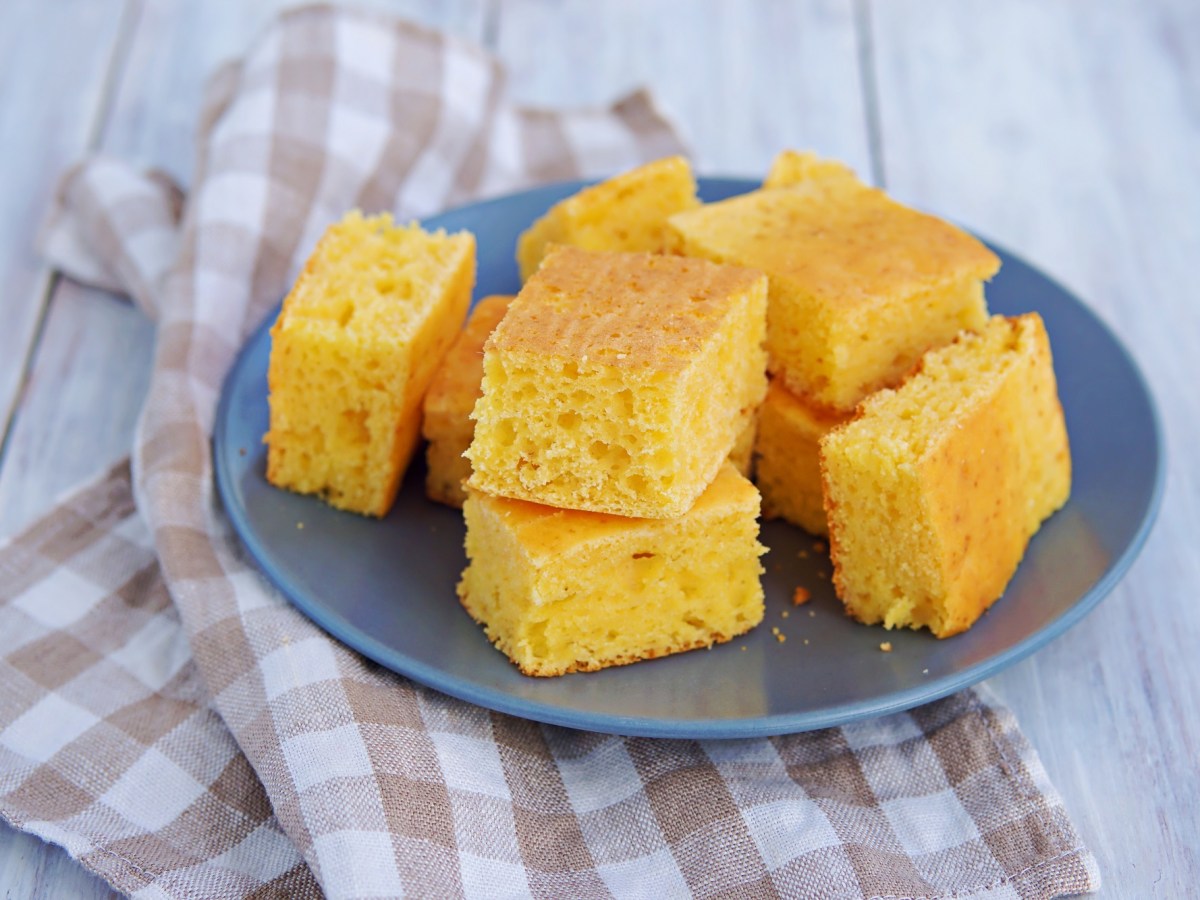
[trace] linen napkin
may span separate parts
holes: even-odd
[[[0,815],[13,826],[52,840],[121,891],[136,897],[664,897],[1048,897],[1097,889],[1100,878],[1037,758],[1005,708],[972,690],[906,713],[807,734],[725,742],[626,738],[542,725],[470,706],[384,670],[330,639],[269,586],[247,560],[214,494],[209,436],[222,378],[245,336],[279,300],[324,227],[350,207],[392,210],[402,219],[534,182],[610,172],[680,150],[680,142],[644,93],[605,109],[564,113],[523,109],[510,103],[499,64],[476,48],[403,22],[355,11],[310,7],[282,14],[239,61],[213,76],[200,117],[197,166],[187,198],[164,178],[109,159],[90,159],[66,175],[43,242],[50,259],[67,274],[128,293],[159,325],[154,374],[132,457],[78,492],[0,550]]]

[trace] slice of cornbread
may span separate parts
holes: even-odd
[[[273,328],[269,372],[270,429],[263,440],[268,444],[267,479],[274,485],[303,493],[319,494],[333,506],[368,515],[383,516],[390,508],[419,436],[422,399],[438,363],[461,326],[470,298],[475,272],[474,239],[470,234],[425,233],[418,225],[396,227],[388,214],[365,218],[355,210],[325,232],[292,289]]]
[[[760,500],[756,488],[726,464],[692,508],[681,517],[667,520],[640,519],[561,509],[469,491],[464,508],[468,565],[458,586],[460,600],[470,615],[484,626],[488,638],[527,675],[552,676],[630,663],[727,641],[760,623],[764,611],[757,518]]]
[[[948,342],[961,330],[981,327],[987,318],[982,282],[997,271],[1000,260],[979,241],[946,222],[908,208],[850,177],[819,176],[713,203],[670,217],[671,248],[677,252],[763,270],[771,278],[767,344],[771,371],[783,379],[789,390],[811,402],[848,413],[869,392],[898,382],[925,350]]]
[[[763,184],[763,188],[769,188],[790,186],[803,182],[826,178],[843,179],[857,182],[857,178],[853,170],[841,162],[820,157],[814,153],[786,150],[779,153],[774,160]]]
[[[953,344],[925,355],[919,372],[895,390],[884,390],[865,400],[856,418],[821,439],[821,458],[836,589],[849,613],[864,623],[882,623],[887,627],[927,627],[940,638],[966,630],[1001,595],[1041,522],[1066,502],[1070,490],[1071,466],[1063,413],[1059,402],[1048,339],[1040,316],[1029,314],[1013,318],[993,317],[981,334],[964,334]]]
[[[849,418],[847,414],[833,413],[810,404],[790,393],[778,379],[772,379],[759,413],[755,453],[755,479],[762,496],[764,518],[782,518],[815,534],[827,535],[828,528],[824,507],[819,456],[819,441],[826,433]]]
[[[461,509],[466,495],[463,484],[471,473],[470,464],[463,456],[471,441],[475,429],[470,414],[481,392],[484,344],[507,310],[512,296],[494,295],[481,299],[471,311],[466,326],[457,336],[442,361],[425,396],[422,433],[428,443],[426,449],[426,494],[430,499]]]
[[[592,250],[654,252],[662,250],[666,218],[672,214],[698,205],[696,182],[686,159],[678,155],[649,163],[589,187],[559,202],[519,237],[517,257],[522,279],[527,280],[539,265],[549,244],[565,244]]]
[[[741,474],[748,478],[752,477],[753,461],[753,452],[757,430],[757,409],[746,420],[731,449],[728,459]]]
[[[474,469],[468,486],[487,493],[559,507],[655,518],[679,516],[688,510],[715,475],[759,405],[766,389],[764,349],[766,279],[760,273],[697,259],[651,254],[595,253],[572,247],[557,247],[521,291],[485,346],[483,392],[472,414],[477,426],[467,455]]]

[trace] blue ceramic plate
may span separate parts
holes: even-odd
[[[857,624],[844,616],[830,584],[830,559],[808,534],[780,522],[764,524],[766,621],[749,635],[718,647],[594,673],[543,679],[522,676],[489,642],[456,601],[455,584],[465,564],[461,515],[423,498],[424,464],[413,463],[393,511],[381,522],[336,511],[313,499],[275,490],[266,483],[262,437],[268,426],[266,375],[271,340],[265,323],[249,340],[225,382],[215,430],[214,451],[219,491],[232,523],[261,569],[299,609],[329,633],[386,667],[455,697],[521,717],[584,729],[635,735],[704,738],[744,737],[803,731],[910,708],[978,682],[1025,657],[1076,623],[1114,587],[1142,547],[1159,504],[1163,478],[1160,427],[1144,382],[1121,344],[1077,298],[1020,260],[998,249],[1004,266],[987,291],[994,313],[1041,312],[1049,331],[1075,464],[1072,499],[1038,532],[1005,595],[969,632],[940,642],[924,632],[890,632]],[[427,219],[426,226],[474,232],[479,242],[477,295],[517,292],[519,282],[513,259],[516,236],[551,204],[581,187],[578,183],[555,185],[466,207]],[[700,195],[711,202],[756,187],[746,180],[703,179]],[[800,609],[789,603],[795,586],[809,587],[814,598]],[[775,640],[772,625],[786,635],[786,644]],[[879,652],[885,638],[894,652]]]

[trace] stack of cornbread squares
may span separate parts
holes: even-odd
[[[692,258],[648,253],[600,252],[559,245],[547,253],[484,346],[482,392],[473,412],[476,430],[467,454],[472,468],[464,510],[468,564],[458,588],[460,600],[493,642],[528,675],[555,675],[629,663],[726,641],[751,629],[763,619],[757,490],[727,459],[765,393],[766,278],[758,272]]]
[[[464,606],[489,637],[527,675],[556,675],[591,670],[719,643],[747,631],[763,618],[758,493],[748,477],[752,452],[765,515],[829,536],[835,585],[848,613],[865,623],[928,628],[940,638],[964,630],[1001,594],[1041,522],[1067,500],[1070,460],[1045,329],[1038,315],[987,317],[983,284],[1000,266],[986,246],[953,226],[894,202],[839,163],[791,152],[781,154],[760,191],[701,206],[687,161],[676,157],[649,164],[579,192],[550,209],[518,241],[518,265],[527,280],[518,297],[485,297],[458,332],[474,268],[469,235],[430,235],[352,214],[322,241],[272,330],[270,480],[288,488],[317,493],[341,507],[380,516],[389,504],[415,439],[413,397],[424,396],[428,497],[464,510],[468,564],[457,590]],[[382,390],[393,402],[380,412],[362,398]],[[411,310],[403,314],[378,311],[400,298]],[[383,352],[376,332],[390,331],[393,345]]]

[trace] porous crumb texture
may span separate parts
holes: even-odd
[[[741,474],[748,478],[752,478],[753,472],[753,454],[757,431],[757,411],[747,417],[741,430],[736,438],[729,454],[728,459]]]
[[[814,534],[828,535],[828,528],[824,507],[819,455],[819,440],[833,428],[847,420],[848,416],[829,412],[809,404],[789,392],[778,379],[773,379],[759,412],[754,467],[756,482],[762,494],[763,514],[765,518],[781,518]]]
[[[625,664],[724,642],[751,629],[764,618],[760,556],[766,550],[758,541],[758,494],[753,485],[727,464],[687,515],[671,520],[638,519],[558,509],[470,492],[464,508],[468,565],[457,590],[467,612],[484,627],[488,638],[527,675],[552,676]]]
[[[378,517],[387,513],[420,434],[422,398],[440,360],[463,322],[475,276],[474,239],[470,234],[426,233],[416,225],[396,227],[387,213],[370,218],[353,211],[324,234],[286,300],[274,327],[268,376],[270,408],[267,479],[274,485],[303,493],[318,494],[335,507]]]
[[[481,392],[483,345],[506,311],[512,297],[504,294],[482,298],[471,310],[466,327],[458,334],[436,371],[424,400],[422,432],[427,441],[426,452],[427,471],[426,492],[430,499],[459,509],[465,500],[464,482],[471,474],[470,464],[463,456],[472,439],[474,427],[470,414]]]
[[[810,162],[788,176],[800,179],[673,215],[669,220],[672,251],[754,268],[770,277],[767,345],[771,368],[793,393],[812,403],[847,413],[869,392],[897,383],[927,349],[947,343],[961,330],[982,327],[987,317],[982,282],[997,271],[1000,260],[977,240],[949,223],[906,207],[856,180],[838,164]]]
[[[925,355],[919,372],[897,389],[882,391],[865,400],[854,420],[829,432],[821,441],[821,458],[836,589],[848,611],[860,621],[894,627],[928,628],[940,638],[966,630],[1002,594],[1040,523],[1066,502],[1070,489],[1071,467],[1066,429],[1057,393],[1048,339],[1040,316],[1029,314],[1015,318],[993,317],[981,334],[964,334],[955,343]]]
[[[696,182],[686,159],[679,155],[654,161],[587,188],[555,205],[519,237],[517,257],[522,279],[527,280],[540,264],[549,244],[563,244],[594,250],[638,252],[657,252],[663,249],[666,219],[671,215],[698,205]]]
[[[593,253],[565,246],[554,251],[522,290],[485,347],[483,393],[474,410],[475,435],[468,453],[473,470],[469,486],[487,493],[559,507],[655,518],[678,516],[690,509],[748,426],[764,394],[766,279],[756,272],[695,259],[649,254]]]

